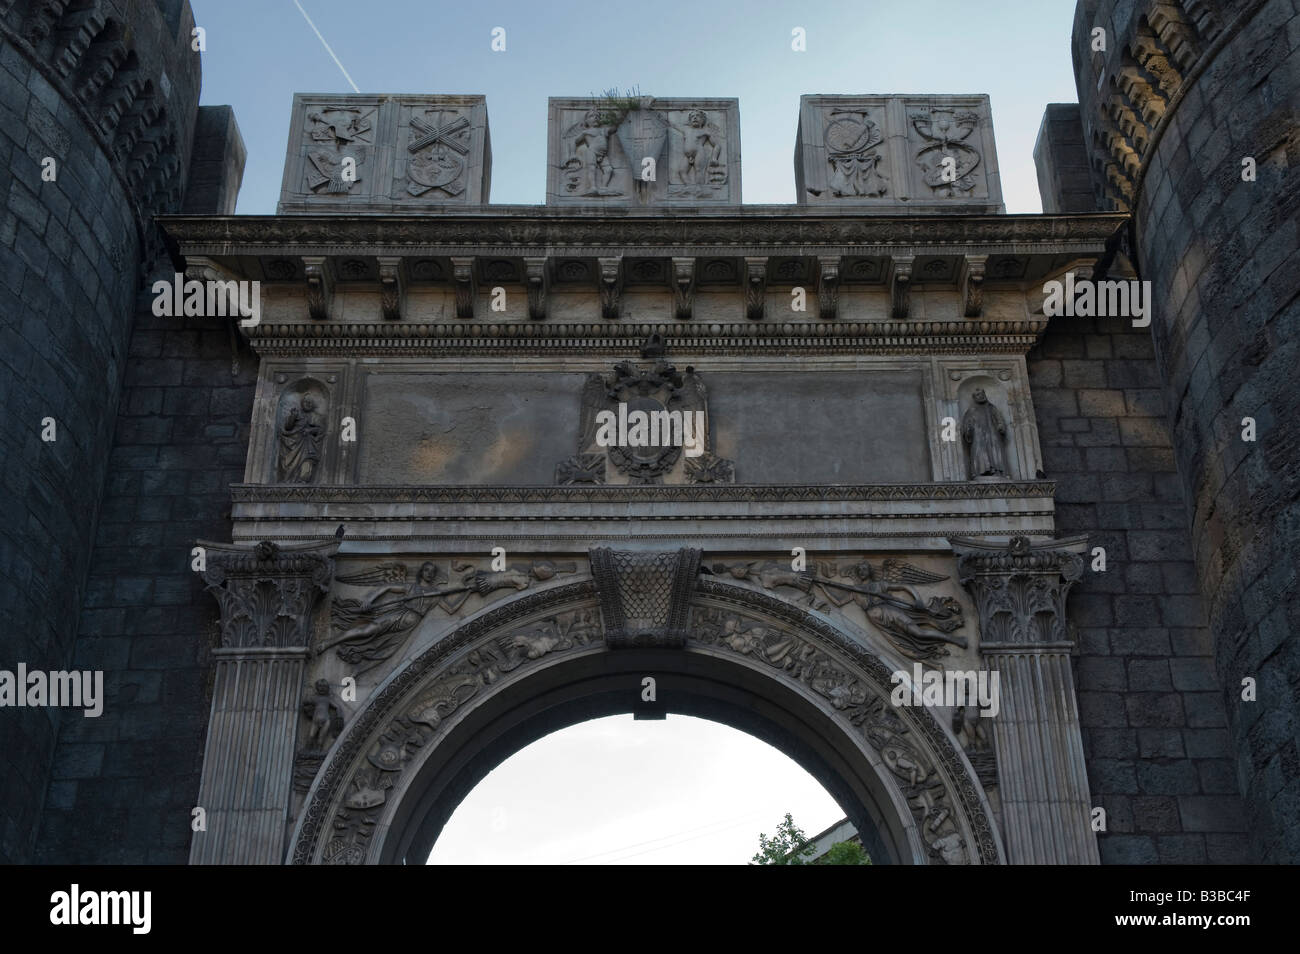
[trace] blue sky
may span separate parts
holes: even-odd
[[[547,97],[589,95],[614,86],[662,97],[738,97],[740,105],[743,199],[748,203],[794,202],[793,152],[799,97],[807,93],[989,93],[1007,211],[1040,212],[1032,149],[1046,103],[1076,101],[1069,52],[1074,0],[782,2],[501,2],[447,3],[411,0],[299,0],[360,90],[369,93],[466,93],[486,95],[493,153],[492,202],[512,204],[544,203]],[[744,863],[788,810],[810,836],[842,814],[817,783],[776,750],[727,728],[684,718],[637,723],[627,716],[579,725],[538,741],[499,767],[460,806],[433,852],[434,862]],[[249,154],[237,212],[273,214],[278,198],[293,93],[352,91],[343,75],[292,0],[192,0],[196,22],[206,30],[202,103],[233,105]],[[493,27],[506,29],[506,52],[490,50]],[[791,51],[791,30],[806,30],[807,52]]]
[[[505,2],[446,3],[411,0],[299,0],[362,92],[485,94],[493,149],[492,202],[528,204],[544,203],[547,97],[588,95],[615,86],[657,96],[726,96],[740,99],[744,200],[748,203],[794,202],[793,152],[799,96],[806,93],[988,93],[991,99],[1007,211],[1040,212],[1031,151],[1046,103],[1076,101],[1069,50],[1074,0],[879,2],[732,0],[728,2]],[[278,196],[293,92],[351,92],[345,78],[291,0],[192,0],[196,22],[206,30],[202,103],[233,105],[249,153],[238,213],[273,213]],[[506,29],[506,52],[491,52],[491,30]],[[791,51],[792,28],[806,30],[807,52]]]

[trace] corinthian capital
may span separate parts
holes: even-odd
[[[203,577],[221,609],[220,644],[222,648],[272,647],[277,648],[305,647],[309,645],[311,616],[319,597],[330,589],[338,543],[284,546],[268,541],[246,546],[198,541],[205,551]]]
[[[1025,537],[1014,537],[1009,545],[993,544],[973,539],[953,538],[949,541],[957,557],[959,581],[971,592],[979,612],[982,649],[1011,648],[1060,648],[1070,643],[1064,604],[1070,589],[1083,575],[1087,538],[1081,537],[1032,543]]]

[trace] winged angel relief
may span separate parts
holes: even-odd
[[[755,561],[713,565],[712,573],[755,582],[765,588],[792,587],[806,594],[804,601],[816,608],[858,606],[871,624],[881,631],[900,652],[912,659],[925,660],[949,654],[948,645],[967,648],[968,639],[953,634],[965,624],[961,607],[954,598],[934,596],[925,600],[916,587],[945,581],[949,577],[924,570],[902,561],[887,558],[878,570],[865,560],[844,569],[833,563],[817,563],[814,571],[793,571],[787,563],[775,561]]]
[[[513,564],[503,571],[482,571],[467,563],[453,563],[451,568],[460,578],[451,584],[449,575],[433,561],[426,561],[420,565],[414,579],[409,579],[409,566],[400,562],[386,562],[359,573],[335,577],[339,582],[359,587],[376,587],[360,599],[334,599],[331,614],[333,634],[316,649],[319,656],[334,647],[338,656],[346,662],[358,665],[361,673],[368,671],[396,653],[429,612],[438,608],[450,616],[456,614],[472,595],[486,596],[495,591],[504,589],[525,590],[535,581],[549,580],[559,574],[576,572],[576,562],[537,561],[530,564]]]

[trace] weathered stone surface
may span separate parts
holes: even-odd
[[[795,151],[796,196],[800,205],[865,206],[881,212],[932,212],[937,211],[1004,212],[988,96],[851,96],[803,95],[800,100],[800,112]]]
[[[445,206],[472,206],[487,203],[490,191],[491,153],[485,97],[473,95],[339,95],[295,94],[279,207],[280,213],[331,208],[336,211],[423,210]]]
[[[1183,596],[1195,576],[1187,532],[1181,527],[1147,531],[1149,515],[1161,507],[1155,488],[1177,482],[1172,460],[1089,453],[1095,449],[1168,449],[1171,441],[1164,423],[1163,396],[1152,396],[1159,377],[1149,334],[1116,321],[1055,319],[1027,361],[1046,474],[1058,483],[1056,522],[1059,533],[1088,533],[1091,545],[1106,549],[1106,571],[1086,573],[1071,598],[1070,615],[1078,630],[1077,678],[1080,716],[1093,803],[1108,812],[1108,832],[1097,839],[1103,863],[1167,863],[1176,858],[1203,858],[1216,864],[1249,850],[1240,829],[1241,809],[1230,800],[1198,806],[1197,829],[1186,828],[1177,809],[1170,815],[1169,799],[1206,791],[1203,780],[1219,781],[1215,767],[1232,752],[1225,732],[1203,726],[1222,710],[1213,693],[1198,692],[1214,665],[1199,598]],[[1065,365],[1080,382],[1106,381],[1118,354],[1143,384],[1128,390],[1094,386],[1079,391],[1077,404],[1052,388]],[[1080,487],[1076,504],[1062,504],[1061,486]],[[1121,495],[1113,477],[1143,477]],[[1162,761],[1164,772],[1144,767],[1153,758]],[[1127,397],[1141,395],[1137,408]]]
[[[577,99],[552,97],[549,101],[548,134],[547,204],[622,207],[741,204],[741,162],[738,99],[636,98]]]
[[[189,4],[158,5],[105,0],[94,4],[0,3],[0,201],[0,397],[8,411],[0,421],[0,456],[8,515],[0,529],[0,656],[8,668],[21,661],[34,670],[64,670],[71,665],[102,489],[111,461],[115,416],[131,332],[134,292],[143,264],[161,250],[151,215],[178,211],[185,188],[200,82],[199,61],[177,37],[194,26]],[[53,710],[4,708],[0,718],[0,863],[28,863],[52,842],[39,838],[43,802],[55,757],[55,741],[61,726],[88,721]],[[88,831],[68,827],[63,858],[69,861],[96,840]],[[41,439],[48,421],[55,425],[54,440]],[[102,29],[107,42],[88,43]],[[95,31],[84,30],[89,15]]]
[[[1289,690],[1251,704],[1238,701],[1241,679],[1294,684],[1294,658],[1276,651],[1276,608],[1300,604],[1295,562],[1300,540],[1294,502],[1300,484],[1300,402],[1293,380],[1300,353],[1300,234],[1297,230],[1300,195],[1290,184],[1300,163],[1300,17],[1293,3],[1162,3],[1101,0],[1077,5],[1073,38],[1083,129],[1098,207],[1133,211],[1137,257],[1154,296],[1152,339],[1168,401],[1178,473],[1191,514],[1191,541],[1223,690],[1257,860],[1281,864],[1300,860],[1300,831],[1292,807],[1300,796],[1300,764],[1283,756],[1300,732],[1300,699]],[[1209,703],[1216,692],[1190,693],[1207,681],[1205,673],[1180,672],[1190,726],[1223,725]],[[1145,559],[1172,559],[1180,546],[1154,532],[1135,550]],[[1211,813],[1222,799],[1205,799],[1194,814],[1198,831],[1214,830]],[[1105,31],[1111,46],[1105,55],[1083,53],[1097,27]],[[1169,622],[1186,626],[1189,607],[1170,608]],[[1256,421],[1257,440],[1242,440],[1243,419]],[[1206,855],[1212,860],[1234,855],[1220,845]]]

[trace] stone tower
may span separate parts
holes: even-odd
[[[199,108],[200,55],[192,46],[193,15],[186,0],[0,0],[0,141],[4,212],[0,225],[0,356],[6,410],[0,428],[7,513],[0,534],[0,632],[4,633],[6,666],[22,660],[30,669],[71,669],[77,636],[93,637],[103,621],[81,611],[129,355],[138,292],[152,263],[171,271],[151,216],[180,210],[232,212],[243,152],[229,107]],[[58,708],[8,710],[0,729],[0,862],[28,862],[33,856],[60,727]],[[202,168],[190,168],[195,139],[207,137]],[[226,165],[212,157],[225,155],[236,164],[233,188],[226,189]]]
[[[1072,48],[1080,102],[1081,131],[1098,209],[1131,212],[1125,243],[1141,278],[1153,282],[1153,344],[1167,401],[1174,450],[1190,510],[1191,540],[1214,645],[1255,854],[1263,862],[1294,863],[1300,860],[1300,691],[1300,581],[1295,570],[1300,538],[1300,398],[1291,379],[1300,360],[1300,198],[1293,184],[1300,167],[1300,5],[1290,0],[1084,0],[1077,6]],[[1242,701],[1244,678],[1257,684],[1257,702]],[[1066,183],[1059,198],[1069,203],[1079,191]],[[1067,131],[1068,114],[1048,114]]]

